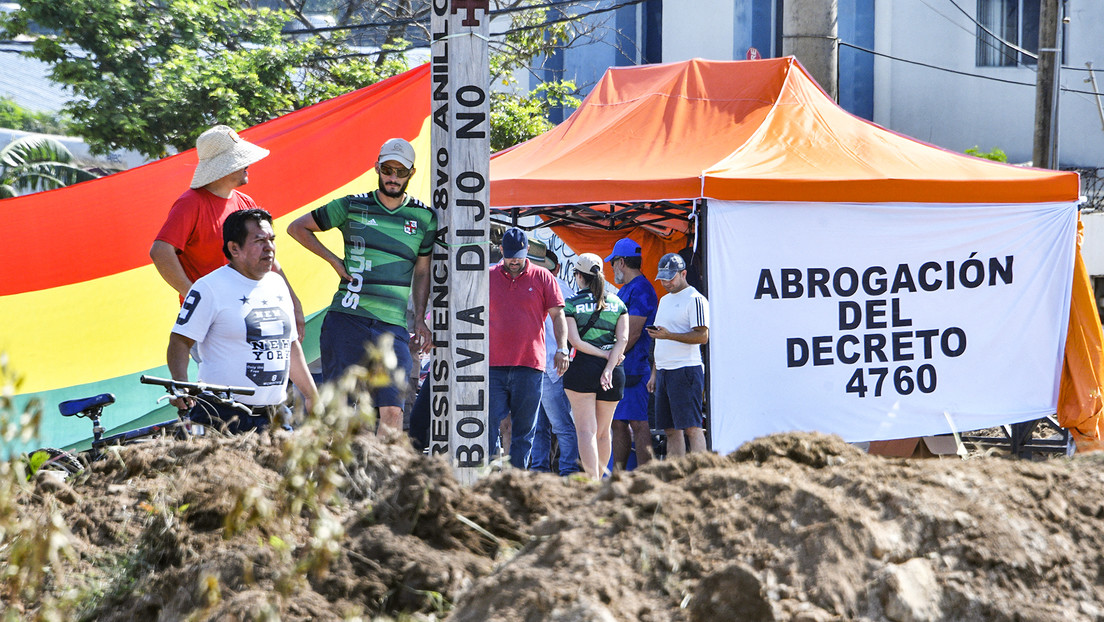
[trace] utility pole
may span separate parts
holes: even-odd
[[[1033,149],[1033,165],[1037,167],[1058,169],[1058,109],[1060,85],[1061,45],[1061,36],[1063,19],[1062,0],[1041,0],[1040,13],[1035,118]]]
[[[838,100],[838,0],[786,0],[783,4],[783,20],[782,49],[783,55],[794,55],[811,75],[833,100]]]

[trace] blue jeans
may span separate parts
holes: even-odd
[[[568,400],[563,388],[562,378],[552,380],[547,373],[542,375],[542,394],[532,447],[531,471],[551,472],[550,458],[552,433],[556,435],[559,448],[559,475],[567,475],[579,471],[578,458],[578,442]]]
[[[383,333],[390,333],[394,338],[392,348],[396,357],[398,368],[403,371],[401,385],[391,384],[370,390],[374,406],[396,406],[401,408],[405,406],[406,380],[414,366],[409,347],[409,334],[405,328],[361,316],[329,310],[324,318],[319,340],[324,380],[328,382],[340,378],[350,366],[361,363],[366,357],[366,344],[377,342]]]
[[[543,371],[531,368],[515,366],[513,367],[490,367],[489,372],[489,429],[488,433],[491,457],[497,455],[501,446],[499,435],[501,423],[509,416],[512,420],[512,435],[510,443],[510,462],[515,468],[527,469],[532,447],[536,419],[541,400]]]

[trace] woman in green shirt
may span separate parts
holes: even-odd
[[[628,314],[624,303],[614,294],[606,292],[606,282],[603,274],[601,257],[586,252],[576,259],[575,276],[579,293],[565,302],[569,342],[575,349],[575,355],[563,379],[563,385],[571,405],[578,438],[580,460],[586,473],[593,479],[600,479],[606,470],[611,454],[610,428],[616,407],[622,396],[624,384],[624,373],[621,364],[628,339]]]

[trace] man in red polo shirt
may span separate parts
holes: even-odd
[[[503,261],[491,269],[489,291],[489,331],[490,337],[489,368],[489,421],[491,456],[497,454],[500,446],[498,435],[502,423],[507,417],[511,418],[510,462],[515,468],[527,469],[531,451],[536,418],[540,403],[545,362],[545,317],[550,315],[558,349],[554,360],[560,375],[565,372],[569,364],[566,320],[563,311],[564,299],[554,276],[547,270],[528,261],[528,240],[522,229],[510,228],[504,233],[501,246]]]
[[[228,215],[234,212],[258,207],[251,197],[236,189],[249,182],[248,167],[269,155],[268,150],[241,139],[233,129],[224,125],[217,125],[203,132],[196,141],[198,161],[190,186],[174,203],[150,250],[150,256],[161,277],[184,299],[195,281],[227,263],[223,253],[222,225]],[[285,276],[291,294],[297,328],[303,334],[305,318],[299,301]],[[284,277],[278,262],[272,270]]]

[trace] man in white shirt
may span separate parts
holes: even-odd
[[[667,437],[667,456],[673,458],[685,455],[688,442],[690,452],[707,450],[703,427],[704,368],[701,356],[700,345],[708,343],[708,301],[686,281],[686,263],[678,253],[667,253],[659,262],[656,278],[668,293],[660,299],[654,326],[646,327],[648,333],[654,340],[654,364],[647,388],[655,394],[656,426],[665,430]]]
[[[223,252],[230,263],[198,279],[188,291],[170,336],[167,352],[167,364],[173,380],[188,381],[188,354],[194,344],[198,346],[199,359],[198,380],[205,383],[255,388],[255,394],[236,398],[253,410],[249,415],[223,407],[200,403],[188,397],[173,398],[172,403],[179,408],[191,408],[192,421],[209,424],[224,423],[231,433],[267,427],[282,407],[289,378],[304,395],[307,409],[311,409],[318,393],[309,371],[299,342],[291,294],[283,278],[271,271],[275,258],[275,243],[270,214],[260,208],[231,212],[223,225]]]

